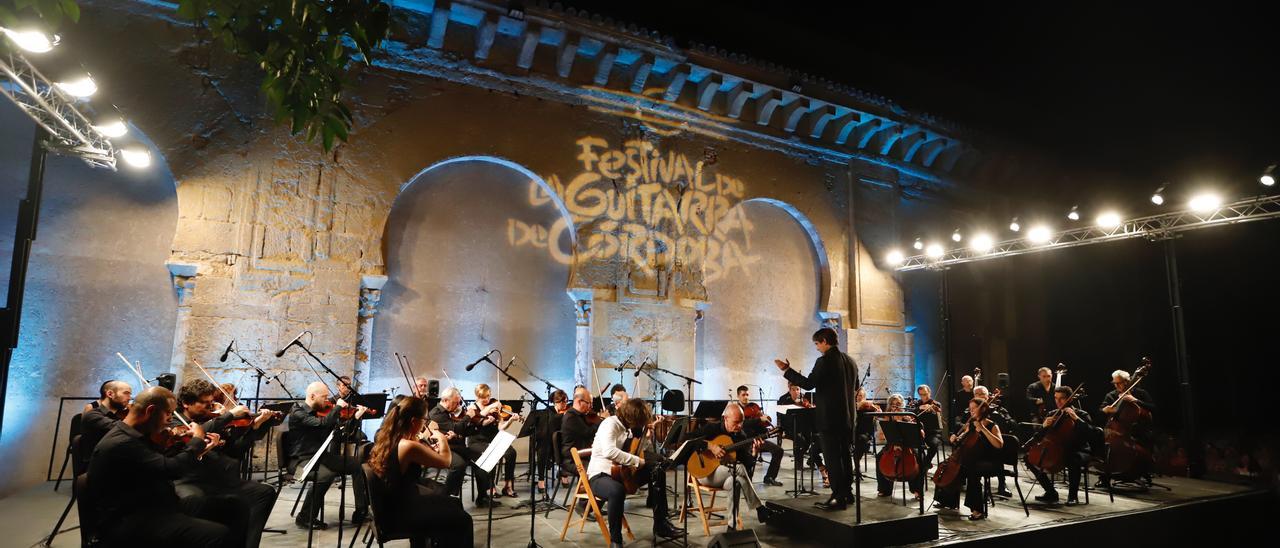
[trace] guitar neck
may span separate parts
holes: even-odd
[[[778,429],[771,429],[771,430],[757,436],[751,437],[734,443],[727,446],[722,447],[723,450],[728,451],[736,450],[738,448],[752,443],[757,439],[769,437],[777,433]]]

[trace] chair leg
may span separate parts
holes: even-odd
[[[1015,484],[1016,489],[1021,502],[1024,509],[1024,514],[1029,518],[1029,509],[1027,508],[1026,499],[1021,490],[1020,483],[1020,479],[1015,465],[1013,477]]]
[[[55,486],[54,490],[55,492],[59,489],[61,481],[63,481],[66,467],[69,462],[71,456],[71,452],[69,449],[64,457],[64,461],[61,466],[57,481],[55,482]]]
[[[309,480],[304,478],[302,485],[296,498],[290,513],[290,517],[296,517],[296,513],[300,502],[304,495],[306,491]]]
[[[568,506],[568,498],[566,498],[566,510],[567,514],[560,538],[563,542],[571,523],[576,505],[576,499],[575,497],[573,506]],[[576,494],[580,487],[579,482],[575,482],[575,486],[573,491],[567,491],[567,494],[571,495]]]
[[[60,531],[61,527],[77,499],[74,492],[68,503],[61,514],[48,537],[45,538],[40,545],[47,547],[51,546],[53,540]]]
[[[706,506],[703,501],[702,494],[702,490],[697,485],[697,481],[691,478],[691,484],[698,508],[698,513],[704,528],[704,534],[710,537],[709,525],[707,515]]]

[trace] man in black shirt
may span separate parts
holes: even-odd
[[[782,460],[783,452],[782,448],[774,442],[767,439],[762,439],[759,445],[759,453],[770,453],[770,462],[763,479],[764,485],[777,486],[784,485],[776,479]],[[760,407],[760,415],[756,417],[745,419],[742,427],[744,434],[750,437],[760,436],[772,427],[771,418],[763,413],[764,408]],[[750,402],[750,392],[747,386],[743,385],[738,387],[736,391],[739,405],[744,410]],[[751,475],[754,476],[754,458],[749,465]]]
[[[577,386],[574,391],[572,405],[562,418],[561,430],[561,457],[562,467],[572,470],[574,465],[569,451],[590,448],[599,425],[599,420],[588,420],[588,416],[594,414],[592,408],[592,398],[589,391],[584,386]]]
[[[131,405],[126,417],[114,425],[97,445],[90,463],[86,490],[79,503],[92,506],[98,522],[86,525],[107,545],[225,547],[242,544],[243,533],[217,522],[181,513],[172,481],[189,471],[204,454],[219,442],[217,434],[206,434],[199,425],[192,425],[190,441],[181,445],[175,456],[166,456],[152,438],[165,430],[177,405],[173,392],[161,387],[144,390]]]
[[[1042,367],[1037,370],[1038,380],[1026,387],[1025,396],[1030,410],[1031,422],[1043,422],[1046,411],[1053,410],[1054,392],[1052,385],[1052,371],[1046,367]]]
[[[100,398],[81,414],[81,435],[75,459],[78,465],[76,469],[77,475],[87,470],[89,459],[98,442],[121,420],[127,415],[132,392],[130,385],[122,381],[110,380],[100,385]]]
[[[933,399],[931,389],[928,385],[922,384],[917,387],[918,398],[914,403],[912,411],[918,414],[917,421],[921,424],[925,434],[924,440],[927,452],[924,459],[926,471],[932,467],[941,442],[942,430],[942,414],[940,403]]]
[[[1121,411],[1126,405],[1135,405],[1144,409],[1151,413],[1155,412],[1156,404],[1148,392],[1138,386],[1129,390],[1132,380],[1130,374],[1123,370],[1115,370],[1112,375],[1112,384],[1114,388],[1103,397],[1101,403],[1102,419],[1104,423]],[[1152,434],[1148,424],[1136,424],[1132,434],[1134,439],[1140,444],[1150,449],[1153,443]],[[1110,476],[1103,474],[1096,486],[1102,488],[1110,487]],[[1123,397],[1119,395],[1128,391]],[[1140,475],[1145,475],[1145,469]]]
[[[342,408],[349,407],[343,399],[330,400],[330,391],[324,383],[317,381],[307,387],[305,401],[294,405],[288,418],[289,429],[294,440],[289,454],[299,463],[305,465],[321,448],[340,421]],[[343,475],[352,475],[355,495],[355,507],[351,519],[352,523],[361,523],[367,518],[368,498],[362,469],[357,459],[330,450],[336,442],[331,442],[324,454],[320,456],[312,471],[314,483],[305,503],[294,522],[301,528],[325,529],[328,525],[317,518],[326,493],[336,478]],[[357,415],[362,415],[366,408],[357,405]]]
[[[807,389],[815,389],[816,424],[822,436],[822,447],[830,477],[832,495],[828,500],[817,504],[820,508],[828,510],[842,510],[853,501],[852,483],[854,479],[851,452],[852,432],[855,420],[853,406],[858,380],[857,366],[852,358],[839,350],[837,334],[832,328],[822,328],[813,334],[814,347],[823,355],[817,359],[809,376],[805,376],[790,368],[789,361],[775,359],[775,364],[783,371],[787,380]]]
[[[198,378],[187,381],[180,389],[178,396],[181,410],[177,413],[191,423],[199,423],[205,431],[219,434],[224,442],[222,446],[208,453],[197,465],[176,480],[175,489],[188,513],[199,516],[207,506],[211,508],[221,505],[247,510],[247,531],[246,546],[257,547],[263,531],[278,494],[272,487],[258,482],[243,480],[240,475],[241,464],[237,457],[246,453],[261,432],[270,431],[264,425],[274,417],[268,410],[254,417],[247,430],[228,428],[232,420],[250,416],[248,408],[242,405],[227,408],[220,414],[213,414],[213,398],[218,389],[210,382]],[[175,417],[173,425],[179,423]]]
[[[1068,492],[1067,505],[1077,504],[1077,493],[1080,481],[1082,468],[1086,465],[1089,456],[1087,449],[1095,435],[1097,428],[1092,425],[1088,414],[1073,405],[1067,405],[1072,391],[1070,387],[1060,386],[1055,389],[1052,407],[1061,411],[1050,411],[1043,423],[1045,430],[1050,429],[1058,421],[1067,416],[1074,420],[1074,433],[1070,436],[1069,443],[1064,449],[1064,456],[1068,479]],[[1028,454],[1026,463],[1046,493],[1035,496],[1036,501],[1055,503],[1059,500],[1059,496],[1050,478]]]
[[[820,436],[816,433],[788,432],[792,439],[795,453],[802,459],[808,458],[810,463],[819,469],[823,477],[827,478],[828,474],[822,458]],[[777,399],[777,405],[783,405],[808,406],[801,388],[794,383],[788,382],[788,392]],[[802,468],[806,465],[801,461],[798,466]]]
[[[476,479],[478,491],[476,505],[482,507],[498,505],[488,494],[491,480],[490,474],[477,466],[474,462],[483,454],[465,445],[465,438],[476,430],[471,419],[476,416],[471,408],[462,411],[462,397],[455,386],[445,389],[439,402],[429,413],[429,419],[437,423],[441,432],[445,433],[449,440],[451,459],[450,470],[446,480],[447,491],[452,494],[460,494],[466,466],[470,466]],[[454,412],[460,413],[455,417]]]
[[[973,376],[965,375],[960,378],[961,387],[954,396],[953,407],[951,414],[953,421],[953,432],[960,430],[967,421],[968,405],[969,401],[975,397],[974,390],[975,389]]]
[[[761,499],[752,484],[749,471],[742,469],[753,461],[760,448],[762,440],[758,439],[749,444],[744,444],[736,448],[733,460],[737,463],[731,467],[724,465],[726,452],[719,445],[707,443],[720,436],[729,436],[731,444],[745,441],[748,437],[743,431],[744,418],[742,409],[738,404],[730,402],[724,410],[721,422],[708,424],[694,434],[714,456],[721,460],[721,464],[709,475],[698,480],[700,484],[726,490],[732,492],[735,480],[748,506],[756,510],[760,522],[767,522],[772,514]]]

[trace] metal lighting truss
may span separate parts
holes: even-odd
[[[1131,238],[1166,239],[1177,233],[1223,225],[1243,223],[1280,217],[1280,195],[1251,198],[1220,206],[1211,212],[1202,213],[1186,210],[1128,220],[1113,228],[1092,226],[1053,233],[1045,243],[1034,243],[1025,237],[999,242],[986,252],[964,247],[949,250],[935,260],[923,254],[908,257],[894,269],[901,272],[925,269],[936,269],[952,265],[1063,248],[1096,244]]]
[[[74,98],[69,97],[43,75],[14,48],[0,42],[0,93],[18,106],[47,133],[46,147],[53,152],[79,157],[92,167],[103,167],[114,170],[116,165],[115,151],[110,141],[93,127],[89,119],[77,108]]]

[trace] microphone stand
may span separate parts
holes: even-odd
[[[686,387],[686,394],[687,404],[685,420],[685,429],[686,435],[692,431],[694,423],[692,389],[693,384],[703,384],[699,381],[692,378],[669,370],[661,367],[656,364],[652,364],[652,370],[660,371],[681,379],[685,381]],[[677,481],[677,485],[686,484],[684,490],[684,495],[686,506],[689,501],[690,492],[686,482],[682,481]],[[687,529],[685,531],[684,543],[687,547],[688,542]],[[681,463],[676,463],[677,467]]]
[[[231,349],[230,353],[237,357],[243,365],[250,367],[255,370],[255,394],[254,398],[256,405],[255,412],[260,411],[262,406],[262,402],[260,394],[261,387],[263,383],[263,379],[268,373],[250,362],[235,349]],[[291,399],[294,397],[288,390],[279,380],[278,374],[272,377]],[[263,475],[263,483],[266,483],[268,479],[268,467],[264,466]],[[267,453],[270,454],[270,443],[271,437],[268,433],[267,437]],[[250,454],[250,462],[252,462],[252,451]],[[274,529],[269,532],[276,532]],[[270,380],[266,382],[270,385]]]
[[[536,513],[536,481],[534,480],[536,472],[536,452],[531,451],[529,460],[530,494],[529,504],[530,508],[530,534],[527,548],[541,548],[535,539]],[[539,403],[546,404],[547,402],[511,375],[506,368],[501,367],[489,360],[483,360],[489,363],[509,381],[516,385],[532,398],[530,412],[530,418],[536,412]],[[491,544],[492,522],[492,508],[490,504],[489,529],[488,538],[486,542],[487,546]]]

